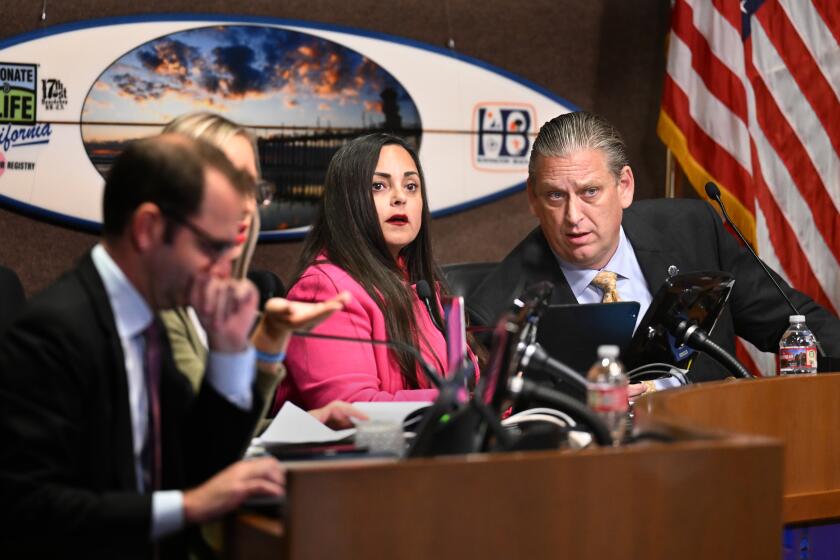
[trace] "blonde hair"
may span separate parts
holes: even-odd
[[[255,136],[249,130],[226,118],[215,113],[202,111],[183,114],[172,121],[164,127],[163,133],[175,133],[194,138],[200,139],[210,143],[221,149],[234,137],[240,136],[248,140],[253,150],[258,177],[262,176]],[[260,229],[259,211],[255,211],[242,254],[233,264],[232,275],[237,278],[245,278],[256,244]]]
[[[184,114],[167,124],[163,131],[182,134],[194,138],[199,138],[209,142],[221,148],[235,136],[242,136],[251,144],[255,157],[255,163],[258,175],[261,176],[261,171],[257,145],[255,136],[250,130],[216,113],[203,111]]]

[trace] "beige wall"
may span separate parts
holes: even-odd
[[[465,0],[300,0],[235,2],[170,0],[127,3],[120,0],[47,2],[47,25],[95,18],[166,12],[193,13],[226,13],[307,20],[337,24],[401,36],[444,47],[451,35],[457,51],[508,70],[552,91],[581,108],[599,112],[615,123],[627,138],[637,183],[637,198],[662,196],[664,180],[664,148],[654,134],[664,69],[669,0],[485,0],[481,2]],[[534,225],[523,192],[459,214],[436,220],[433,227],[437,259],[442,263],[501,259]],[[17,270],[29,295],[43,288],[95,243],[96,237],[0,208],[0,263]],[[253,266],[273,270],[287,281],[300,247],[299,241],[259,245]],[[0,39],[39,29],[42,1],[14,2],[14,10],[4,10]]]

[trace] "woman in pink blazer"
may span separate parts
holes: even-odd
[[[429,226],[430,217],[421,166],[415,150],[399,137],[378,133],[354,139],[339,150],[328,166],[319,215],[304,245],[299,274],[287,297],[297,301],[324,301],[346,290],[353,300],[315,329],[315,333],[371,340],[395,341],[416,348],[428,364],[443,373],[447,359],[445,339],[434,323],[443,324],[439,301],[443,279],[432,255]],[[277,393],[275,409],[288,399],[305,408],[317,407],[337,399],[348,401],[409,401],[434,400],[436,393],[411,352],[381,345],[295,337],[288,347],[286,363],[288,374]],[[418,296],[414,284],[423,280],[433,287],[431,307],[435,322]],[[477,360],[470,354],[477,374]]]

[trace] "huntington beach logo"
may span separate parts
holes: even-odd
[[[0,62],[0,123],[30,124],[36,122],[36,110],[37,66],[33,64],[5,63]]]
[[[476,131],[474,162],[478,168],[502,170],[518,170],[527,165],[531,143],[530,134],[533,121],[533,108],[527,105],[510,103],[483,103],[476,106],[473,117]]]

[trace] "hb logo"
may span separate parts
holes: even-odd
[[[517,158],[527,158],[530,145],[529,134],[532,120],[531,113],[527,108],[520,108],[500,106],[478,106],[477,111],[478,130],[477,155],[479,162],[488,162],[494,160],[504,163],[516,163]]]

